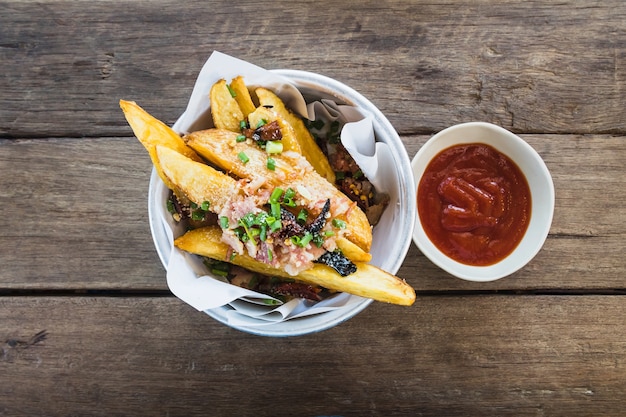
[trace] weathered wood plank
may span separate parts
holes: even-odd
[[[18,289],[165,289],[164,271],[158,259],[151,239],[147,216],[147,191],[151,164],[139,142],[131,138],[99,138],[95,139],[7,140],[0,142],[0,183],[7,184],[0,191],[3,214],[0,218],[0,246],[7,249],[0,252],[0,287]],[[542,252],[523,270],[508,279],[480,286],[451,278],[434,266],[413,247],[399,274],[419,290],[466,289],[548,289],[552,288],[589,289],[624,289],[624,260],[626,225],[623,221],[626,214],[625,189],[626,144],[625,137],[529,135],[524,138],[540,152],[552,173],[556,190],[556,209],[551,234]],[[428,138],[424,136],[403,138],[411,157]]]
[[[316,415],[455,416],[622,415],[626,386],[625,305],[621,296],[497,296],[419,297],[415,306],[409,308],[375,304],[351,320],[325,332],[295,338],[275,339],[253,336],[230,329],[171,298],[2,297],[0,303],[3,318],[0,330],[0,412],[4,415],[151,415],[273,416]],[[39,343],[29,339],[44,329],[47,337]]]
[[[170,123],[181,114],[200,67],[215,49],[268,68],[293,68],[321,73],[349,84],[377,104],[402,134],[429,133],[459,122],[474,120],[492,121],[518,132],[625,133],[626,125],[622,110],[626,107],[626,5],[620,0],[589,3],[584,1],[538,2],[449,0],[434,2],[381,1],[345,2],[319,1],[293,3],[282,0],[269,7],[263,2],[218,2],[190,1],[182,7],[178,1],[136,2],[106,1],[88,3],[64,1],[38,3],[7,0],[0,2],[0,61],[4,70],[0,82],[0,137],[115,136],[130,133],[116,106],[119,98],[134,99]]]
[[[98,139],[62,139],[50,140],[0,141],[0,201],[3,207],[0,225],[2,232],[0,258],[0,286],[7,288],[46,288],[50,289],[121,288],[164,288],[164,272],[154,248],[148,223],[147,200],[151,163],[142,145],[134,138],[102,138]]]

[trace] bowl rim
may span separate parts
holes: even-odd
[[[441,151],[456,144],[473,143],[483,143],[488,144],[514,161],[526,177],[531,191],[531,219],[527,230],[519,244],[510,255],[495,264],[486,266],[472,266],[454,260],[443,254],[426,236],[417,213],[413,236],[413,241],[420,251],[432,262],[443,270],[456,277],[467,281],[480,282],[488,282],[497,280],[513,274],[529,263],[543,247],[551,226],[555,204],[555,193],[552,177],[544,161],[535,149],[519,136],[500,126],[491,123],[477,121],[457,124],[444,129],[434,135],[423,145],[412,159],[411,164],[416,186],[416,191],[426,167],[432,158]],[[470,132],[472,129],[493,134],[501,140],[477,140],[472,134],[459,138],[452,135],[458,135],[460,131]],[[522,152],[525,157],[521,164],[519,154],[512,155],[508,149],[512,147]],[[544,210],[539,213],[535,207],[543,203]],[[532,181],[528,177],[541,179],[542,185]],[[529,236],[530,227],[535,234],[532,241]],[[534,168],[531,176],[528,172],[529,164]]]
[[[385,142],[395,142],[394,146],[389,147],[395,162],[399,178],[404,178],[405,182],[399,184],[399,201],[406,201],[407,212],[403,219],[402,230],[413,230],[418,209],[413,203],[415,199],[415,186],[408,154],[398,134],[389,121],[377,107],[354,89],[336,80],[323,75],[307,71],[288,69],[273,69],[268,71],[287,77],[298,89],[309,87],[365,110],[371,114],[376,138],[385,137]],[[357,297],[361,300],[341,309],[299,319],[257,327],[244,326],[228,323],[226,306],[203,311],[208,315],[226,326],[248,333],[260,336],[281,337],[299,336],[319,332],[336,326],[354,317],[372,303],[372,299]],[[150,180],[148,212],[151,232],[156,249],[163,266],[167,269],[171,247],[163,225],[158,221],[154,196],[158,195],[156,189],[164,185],[153,167]],[[397,249],[395,258],[388,260],[386,269],[391,273],[396,274],[404,260],[412,242],[412,237],[410,233]]]

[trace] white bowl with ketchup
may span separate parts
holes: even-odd
[[[436,134],[424,144],[412,161],[412,168],[417,188],[417,217],[412,239],[423,254],[445,271],[459,278],[471,281],[484,282],[500,279],[521,269],[539,252],[548,234],[552,221],[555,197],[552,178],[543,160],[531,146],[518,136],[497,125],[481,122],[469,122],[450,127]]]

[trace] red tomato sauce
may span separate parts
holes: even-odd
[[[514,162],[492,147],[484,144],[474,143],[454,146],[440,152],[428,165],[418,185],[417,202],[419,216],[426,234],[435,246],[450,258],[465,264],[477,266],[488,266],[502,260],[516,248],[526,231],[531,217],[531,194],[526,178]]]

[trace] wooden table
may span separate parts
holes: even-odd
[[[298,2],[110,1],[0,1],[0,229],[0,415],[213,416],[560,416],[623,415],[626,401],[626,263],[624,257],[626,229],[626,5],[622,0],[588,1],[426,1]],[[553,176],[556,192],[555,218],[544,249],[524,269],[504,279],[488,284],[465,282],[443,273],[412,246],[398,274],[417,290],[417,301],[411,308],[375,303],[347,322],[321,333],[289,338],[263,338],[228,328],[170,295],[147,222],[147,195],[151,164],[117,106],[120,98],[134,100],[170,125],[181,114],[202,64],[215,49],[267,68],[299,69],[325,74],[357,89],[384,112],[401,136],[410,158],[433,133],[456,123],[479,120],[495,123],[520,135],[541,154]]]

